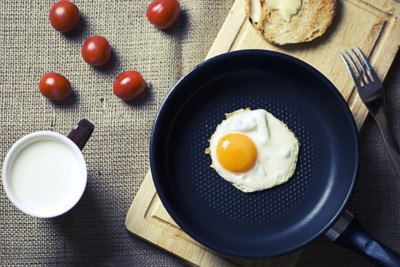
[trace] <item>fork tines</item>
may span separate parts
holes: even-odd
[[[379,81],[379,78],[369,62],[366,57],[358,46],[356,46],[356,51],[357,49],[358,55],[353,48],[349,48],[354,56],[352,57],[348,51],[345,51],[346,57],[341,51],[340,54],[357,87],[361,87],[362,85],[366,85],[374,81]],[[356,59],[357,63],[353,60],[353,57]],[[361,62],[360,57],[361,56],[363,63]],[[367,68],[366,70],[365,65]],[[357,77],[356,72],[358,75]]]

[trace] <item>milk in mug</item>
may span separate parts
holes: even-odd
[[[82,155],[79,149],[74,143],[64,136],[52,132],[51,135],[45,136],[38,135],[36,138],[32,138],[16,148],[11,155],[7,169],[5,171],[9,197],[22,211],[40,217],[51,217],[52,214],[57,215],[61,210],[66,211],[70,209],[79,199],[83,193],[87,179],[86,165]],[[57,138],[62,136],[62,139]]]

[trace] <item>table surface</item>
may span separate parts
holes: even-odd
[[[65,215],[52,219],[37,219],[24,214],[15,208],[6,197],[1,180],[0,195],[0,265],[76,265],[80,264],[148,266],[185,266],[184,262],[128,233],[124,226],[125,215],[149,167],[148,146],[152,124],[158,109],[167,93],[179,78],[204,59],[234,0],[180,0],[182,12],[176,24],[168,30],[158,30],[147,21],[145,10],[150,1],[109,1],[87,0],[74,1],[80,9],[81,17],[78,27],[68,34],[57,33],[49,24],[48,15],[53,1],[18,1],[2,0],[0,4],[0,135],[0,159],[2,163],[8,150],[17,139],[33,131],[46,130],[67,134],[80,119],[86,118],[95,124],[95,131],[83,151],[88,166],[88,183],[86,191],[78,205]],[[369,232],[394,249],[400,251],[399,213],[400,185],[377,127],[372,118],[368,117],[360,133],[361,151],[361,162],[359,180],[349,206]],[[357,255],[335,245],[323,236],[304,249],[298,266],[365,266],[369,264]],[[389,121],[396,140],[400,144],[400,56],[398,54],[384,83]],[[136,70],[141,72],[148,85],[144,94],[134,101],[124,102],[113,95],[112,86],[114,79],[125,70]],[[73,88],[73,96],[64,101],[56,102],[49,101],[39,93],[38,84],[41,76],[48,72],[57,72],[67,76]],[[102,35],[108,39],[112,47],[111,60],[103,67],[91,67],[84,62],[80,54],[82,43],[91,35]]]

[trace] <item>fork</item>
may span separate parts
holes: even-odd
[[[346,57],[342,52],[340,54],[345,64],[353,79],[359,95],[361,99],[378,125],[391,159],[396,171],[398,177],[400,178],[400,151],[389,129],[388,125],[384,92],[382,83],[375,71],[366,57],[358,46],[356,46],[357,54],[352,47],[350,48],[353,55],[352,57],[349,52],[345,51]],[[353,57],[356,59],[357,63],[353,60]],[[361,62],[360,55],[364,63]]]

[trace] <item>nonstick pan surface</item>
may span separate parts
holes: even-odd
[[[152,174],[157,191],[164,206],[176,223],[189,235],[207,247],[228,255],[247,258],[264,258],[278,256],[301,248],[326,232],[343,211],[355,186],[359,162],[359,149],[358,134],[353,117],[345,101],[331,82],[311,66],[297,59],[280,53],[262,50],[242,50],[221,55],[200,64],[181,79],[169,93],[161,107],[155,121],[150,142],[150,161]],[[209,144],[208,140],[227,113],[246,107],[253,109],[265,109],[282,121],[295,133],[300,143],[299,158],[294,176],[286,183],[271,189],[253,193],[243,193],[224,180],[212,169],[210,156],[204,153]]]

